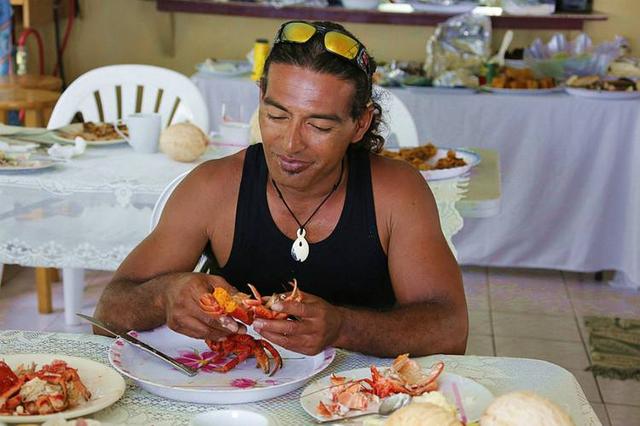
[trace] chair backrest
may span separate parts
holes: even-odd
[[[179,184],[187,175],[190,172],[188,171],[181,174],[172,180],[163,190],[160,196],[156,202],[153,209],[150,221],[150,232],[154,230],[160,219],[163,210],[168,200],[172,193]]]
[[[55,106],[48,124],[48,128],[56,128],[69,124],[76,113],[81,112],[85,121],[113,122],[136,112],[156,112],[161,115],[163,128],[171,124],[183,121],[189,121],[201,128],[207,135],[209,131],[209,118],[206,104],[196,85],[187,77],[175,71],[150,65],[136,65],[129,64],[106,66],[89,71],[76,79],[62,94]]]
[[[376,87],[375,91],[381,94],[380,101],[383,112],[383,118],[387,127],[387,131],[382,133],[386,140],[389,141],[388,147],[394,147],[395,144],[400,147],[412,147],[420,145],[416,126],[409,110],[399,98],[389,90],[380,87]]]

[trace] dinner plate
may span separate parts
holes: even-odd
[[[50,363],[54,360],[63,360],[71,367],[77,369],[82,381],[91,393],[90,400],[74,408],[58,413],[46,415],[16,416],[0,415],[0,423],[40,423],[55,417],[61,417],[66,419],[79,417],[99,411],[111,405],[121,398],[125,390],[125,381],[116,371],[102,364],[88,359],[64,355],[48,354],[22,354],[4,355],[0,354],[0,359],[3,359],[13,370],[21,364],[37,363],[37,367]]]
[[[580,88],[566,87],[565,89],[567,93],[574,96],[590,98],[596,99],[613,100],[627,100],[640,98],[640,91],[602,91]]]
[[[494,396],[486,387],[471,379],[452,373],[444,371],[438,378],[439,391],[444,395],[449,402],[457,407],[460,415],[465,417],[469,422],[478,420],[487,407],[493,400]],[[340,420],[347,418],[351,415],[357,415],[365,412],[354,410],[343,417],[337,416],[330,418],[322,416],[316,412],[316,408],[321,400],[329,395],[328,391],[320,391],[331,386],[330,377],[328,376],[313,382],[306,387],[301,394],[300,401],[303,408],[310,416],[319,421]],[[360,368],[341,372],[335,374],[354,380],[371,377],[370,368]],[[370,406],[366,412],[376,415],[378,406]]]
[[[189,402],[217,404],[231,404],[251,402],[272,398],[284,394],[300,387],[314,375],[326,369],[335,357],[335,350],[330,348],[314,356],[303,355],[274,345],[283,358],[283,367],[270,377],[257,367],[255,358],[249,358],[227,373],[215,373],[202,368],[196,376],[188,377],[151,355],[118,339],[110,347],[109,360],[118,371],[134,380],[139,386],[152,393],[166,398]],[[150,331],[137,333],[136,337],[184,363],[190,365],[197,366],[199,361],[207,358],[211,353],[203,340],[191,338],[173,331],[165,326]],[[251,334],[257,335],[249,328]]]
[[[43,160],[18,160],[18,164],[15,166],[0,166],[0,172],[25,172],[36,171],[53,167],[60,162],[55,161]]]
[[[419,0],[407,0],[406,2],[410,4],[415,11],[434,13],[451,14],[462,14],[473,10],[479,4],[471,2],[463,2],[455,4],[451,4],[447,5],[427,2]]]
[[[461,158],[466,162],[466,166],[457,167],[446,169],[440,169],[420,171],[424,178],[428,181],[440,180],[453,178],[464,175],[471,170],[471,168],[479,164],[481,160],[480,155],[474,152],[462,149],[454,149],[457,158]],[[447,156],[449,149],[438,148],[436,155],[435,155],[426,162],[430,165],[435,165],[438,160]]]
[[[56,130],[57,131],[52,132],[51,137],[59,142],[75,144],[75,136],[70,136],[69,134],[77,133],[81,132],[83,128],[82,123],[74,123],[69,125]],[[113,139],[108,139],[86,140],[87,145],[96,146],[102,146],[118,144],[124,143],[128,142],[124,139],[120,137]]]
[[[544,89],[518,89],[500,88],[496,88],[488,86],[484,86],[482,89],[489,92],[502,95],[528,95],[532,96],[539,95],[546,95],[561,92],[565,89],[560,86]]]
[[[220,60],[216,61],[206,61],[196,65],[196,69],[200,72],[220,77],[234,77],[246,74],[252,71],[252,65],[249,61],[235,60]]]

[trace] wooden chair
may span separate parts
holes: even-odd
[[[56,92],[47,90],[29,89],[16,87],[12,88],[0,89],[0,122],[7,123],[8,111],[25,109],[25,126],[30,127],[43,127],[48,120],[54,106],[61,95]]]

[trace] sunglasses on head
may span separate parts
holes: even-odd
[[[283,42],[298,43],[303,44],[307,42],[317,33],[324,34],[324,48],[329,52],[342,57],[350,61],[356,65],[363,71],[369,80],[371,78],[369,66],[370,62],[369,56],[364,46],[352,37],[336,29],[328,28],[318,24],[310,23],[303,21],[291,21],[283,24],[280,28],[275,38],[274,45]]]

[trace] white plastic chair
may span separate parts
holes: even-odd
[[[64,91],[55,106],[48,124],[49,129],[68,125],[76,113],[81,112],[85,121],[113,122],[136,112],[156,112],[161,115],[163,128],[173,123],[184,121],[189,121],[201,128],[207,135],[209,131],[209,118],[206,104],[198,88],[189,78],[175,71],[150,65],[136,65],[127,64],[106,66],[89,71],[78,78]]]
[[[153,209],[150,221],[150,232],[154,230],[160,219],[163,210],[170,196],[175,189],[179,184],[187,175],[190,172],[188,171],[181,174],[172,180],[163,190],[160,196],[156,202]]]
[[[51,129],[61,127],[70,123],[77,112],[81,111],[84,121],[114,122],[136,112],[156,112],[161,115],[163,128],[180,121],[189,121],[201,128],[207,135],[209,131],[209,117],[206,104],[199,90],[191,80],[178,72],[155,66],[126,64],[106,66],[89,71],[73,81],[60,97],[54,108],[47,127]],[[65,302],[65,322],[70,325],[80,323],[74,315],[81,307],[84,284],[84,268],[63,268],[63,287]]]
[[[414,147],[420,145],[416,125],[409,110],[399,98],[389,90],[377,86],[374,90],[381,95],[380,103],[383,111],[383,119],[387,126],[387,131],[382,133],[386,140],[392,142],[388,147],[393,147],[394,139],[398,147]]]

